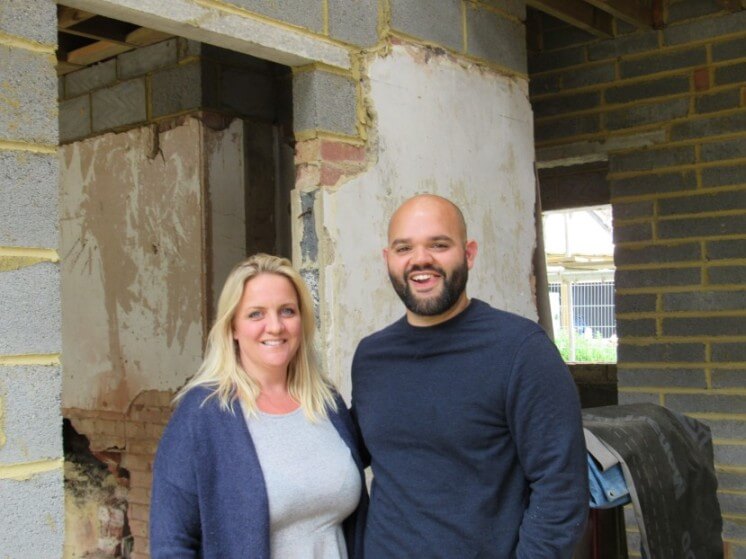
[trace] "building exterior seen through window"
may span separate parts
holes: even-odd
[[[599,206],[545,212],[543,218],[544,241],[546,254],[550,301],[555,341],[565,361],[569,363],[616,363],[617,337],[614,304],[614,273],[611,205]]]

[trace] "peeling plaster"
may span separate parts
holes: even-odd
[[[371,168],[335,189],[321,189],[318,207],[323,211],[317,230],[322,232],[320,262],[322,298],[322,343],[330,376],[339,384],[343,394],[349,395],[349,371],[353,350],[362,337],[402,316],[404,309],[389,284],[382,256],[388,218],[403,200],[417,193],[434,192],[455,200],[463,210],[469,227],[469,236],[477,240],[480,248],[475,267],[470,276],[468,293],[504,309],[536,319],[530,281],[535,232],[534,227],[534,156],[532,115],[525,79],[506,76],[477,65],[469,64],[432,49],[406,45],[395,45],[371,58],[367,72],[368,114],[375,117],[368,145],[373,152]],[[334,246],[334,255],[322,249]]]
[[[190,118],[184,124],[159,134],[158,157],[151,158],[154,134],[148,126],[119,134],[107,134],[61,147],[61,236],[64,368],[63,406],[89,409],[125,410],[133,397],[143,389],[170,389],[180,386],[197,368],[201,355],[203,331],[203,206],[201,157],[202,123]]]

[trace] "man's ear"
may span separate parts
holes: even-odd
[[[387,263],[388,258],[388,254],[389,250],[388,247],[382,249],[382,255],[385,263]]]
[[[466,242],[465,251],[468,269],[472,269],[478,250],[478,243],[474,240],[470,240]]]

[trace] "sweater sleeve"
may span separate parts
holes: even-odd
[[[188,403],[183,401],[174,414],[160,442],[154,465],[150,514],[150,550],[152,559],[185,559],[199,556],[201,544],[200,518],[194,467],[195,454],[187,415],[182,408]]]
[[[510,377],[507,398],[508,421],[517,449],[519,459],[529,484],[528,502],[520,528],[516,557],[520,559],[553,559],[570,558],[586,523],[588,512],[588,490],[586,457],[579,400],[574,382],[554,345],[543,332],[535,332],[527,337],[516,353]]]

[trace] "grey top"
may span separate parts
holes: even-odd
[[[256,449],[264,477],[268,497],[270,522],[270,547],[272,559],[348,559],[341,525],[342,521],[354,511],[358,503],[361,487],[359,474],[348,448],[328,419],[314,423],[307,420],[301,408],[287,414],[270,414],[259,412],[256,418],[243,413]]]

